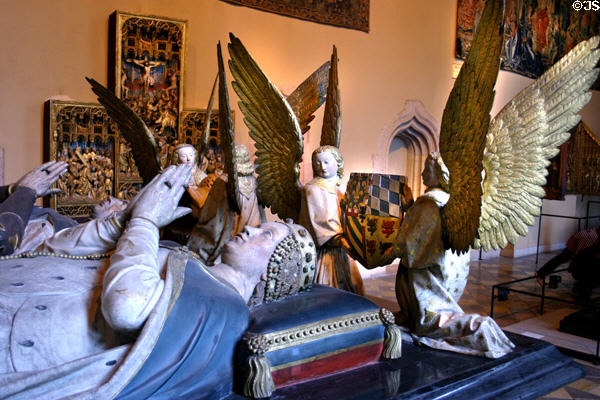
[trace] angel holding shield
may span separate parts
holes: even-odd
[[[464,291],[469,271],[469,252],[459,253],[445,247],[443,238],[441,210],[448,201],[449,172],[439,153],[430,153],[426,160],[422,175],[423,182],[427,189],[407,211],[397,236],[393,251],[400,259],[396,280],[396,296],[401,309],[401,323],[409,327],[418,342],[431,347],[493,358],[499,357],[511,351],[514,346],[492,318],[473,314],[464,313],[458,302]]]
[[[422,177],[427,190],[406,213],[393,246],[387,253],[400,259],[396,282],[396,296],[401,308],[401,315],[417,342],[435,348],[494,358],[507,354],[514,346],[491,318],[463,312],[458,303],[466,284],[469,268],[469,249],[481,247],[485,250],[502,248],[526,235],[541,207],[549,160],[558,153],[558,147],[570,137],[568,131],[580,121],[577,112],[592,98],[588,90],[598,75],[598,69],[594,68],[600,57],[599,37],[594,37],[578,45],[508,103],[492,121],[490,115],[502,44],[502,2],[487,2],[468,56],[459,73],[444,110],[439,141],[440,153],[432,153],[427,157]]]
[[[256,149],[259,201],[282,219],[291,218],[307,228],[318,247],[318,268],[316,282],[358,293],[364,294],[362,279],[354,261],[349,258],[350,247],[343,234],[342,219],[343,208],[342,203],[343,195],[338,189],[339,181],[343,174],[343,159],[339,150],[341,127],[340,102],[337,67],[337,50],[334,45],[328,72],[321,71],[328,74],[325,110],[320,145],[312,155],[314,179],[302,186],[299,181],[299,163],[304,150],[303,135],[309,128],[308,123],[314,118],[311,114],[325,97],[321,86],[308,87],[302,90],[313,93],[313,97],[306,96],[304,103],[298,101],[295,92],[286,98],[281,93],[268,79],[238,38],[230,34],[229,52],[231,58],[229,65],[234,78],[233,87],[240,99],[239,104],[251,137],[255,142]]]
[[[363,282],[359,271],[354,261],[348,257],[344,244],[341,204],[345,196],[339,190],[340,180],[343,175],[343,159],[341,154],[335,146],[325,145],[317,148],[312,155],[314,178],[303,186],[299,223],[307,228],[318,246],[318,264],[316,282],[357,293],[364,294]]]

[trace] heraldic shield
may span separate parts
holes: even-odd
[[[344,220],[344,235],[354,252],[353,256],[365,267],[369,269],[389,264],[393,260],[383,256],[385,251],[392,246],[400,226],[405,211],[412,202],[412,193],[406,182],[406,176],[370,173],[352,173],[347,186],[346,195],[347,202]]]

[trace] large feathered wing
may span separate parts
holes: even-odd
[[[481,245],[484,250],[503,248],[510,243],[516,243],[519,236],[527,235],[529,225],[534,225],[534,216],[539,215],[542,199],[546,195],[542,187],[546,182],[547,168],[550,159],[558,153],[558,147],[570,137],[568,131],[579,122],[580,116],[576,114],[592,97],[588,90],[598,75],[597,63],[600,56],[598,45],[600,37],[596,36],[579,44],[506,105],[492,122],[487,138],[484,157],[485,175],[479,231],[479,240],[475,242],[475,246]]]
[[[263,205],[271,207],[271,211],[283,219],[290,218],[297,220],[300,204],[299,164],[303,151],[303,141],[299,123],[295,114],[278,89],[271,83],[252,58],[239,39],[230,33],[230,42],[228,46],[230,55],[229,67],[234,79],[232,86],[240,98],[239,107],[244,116],[244,121],[248,128],[250,137],[255,141],[258,182],[258,199]]]
[[[327,96],[324,114],[320,144],[321,146],[328,145],[339,148],[341,132],[341,98],[339,89],[337,49],[334,45],[331,60],[331,67],[329,73],[329,80],[327,92]]]
[[[323,64],[298,86],[286,99],[297,117],[303,134],[307,132],[310,128],[309,124],[314,118],[314,113],[325,101],[329,79],[330,62],[328,61]]]
[[[239,203],[240,197],[236,160],[234,153],[235,148],[234,137],[234,132],[228,95],[225,72],[220,42],[219,41],[217,48],[219,83],[219,130],[220,142],[223,153],[224,160],[224,167],[227,178],[227,194],[230,208],[238,214],[242,211]]]
[[[476,236],[479,223],[482,189],[483,152],[490,119],[490,112],[495,94],[494,89],[499,67],[503,32],[502,24],[503,6],[501,1],[488,1],[481,18],[469,53],[456,80],[443,113],[440,135],[440,153],[450,173],[448,189],[450,197],[447,203],[441,210],[442,224],[446,246],[460,252],[464,252],[468,250]]]
[[[152,133],[144,122],[125,102],[118,98],[109,90],[93,79],[85,77],[91,86],[93,91],[98,97],[99,102],[104,106],[111,119],[116,122],[119,127],[120,133],[131,145],[132,153],[136,165],[145,185],[150,182],[161,170],[157,147],[154,137]]]
[[[207,106],[205,119],[204,124],[204,129],[199,145],[201,146],[198,150],[199,158],[197,159],[202,160],[205,153],[207,152],[208,148],[210,133],[210,126],[213,106],[216,89],[219,78],[219,73],[217,73],[211,92],[208,105]]]

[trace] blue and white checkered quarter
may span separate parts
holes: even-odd
[[[401,216],[400,193],[401,183],[405,183],[406,178],[404,176],[394,175],[385,175],[373,174],[372,179],[372,183],[370,189],[370,193],[367,204],[367,214],[379,216],[390,216],[399,217]]]

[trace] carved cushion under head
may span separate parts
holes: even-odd
[[[251,311],[251,324],[238,349],[235,362],[246,380],[243,394],[254,397],[266,397],[276,388],[293,384],[364,365],[376,362],[382,357],[382,352],[394,347],[395,353],[386,353],[385,358],[396,358],[400,356],[400,340],[388,345],[401,335],[393,337],[390,329],[398,328],[394,323],[393,315],[364,297],[328,286],[315,284],[304,291],[281,300],[256,306]]]

